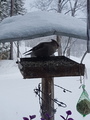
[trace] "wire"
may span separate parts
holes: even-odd
[[[82,63],[87,53],[87,50],[82,57],[80,64],[81,63]]]
[[[38,88],[34,89],[35,94],[38,95],[39,99],[39,103],[41,104],[40,99],[44,101],[45,101],[40,95],[40,93],[45,94],[40,88],[41,88],[40,85],[42,83],[39,83],[38,86]],[[59,106],[62,107],[66,107],[67,105],[65,103],[61,102],[56,99],[50,98],[49,94],[48,96],[54,103],[55,103]],[[57,85],[54,86],[57,86],[69,92],[72,92],[68,90],[61,87]]]
[[[38,86],[39,87],[34,89],[35,94],[39,97],[40,111],[41,116],[47,114],[47,110],[43,108],[45,108],[46,107],[42,106],[46,104],[46,100],[42,98],[44,97],[41,96],[46,95],[46,92],[45,94],[41,89],[41,83],[39,83]],[[58,107],[63,107],[64,108],[68,106],[63,102],[60,101],[56,99],[51,98],[50,95],[47,95],[48,97],[48,99],[52,100],[54,103],[58,105]],[[58,85],[54,84],[54,86],[58,87],[64,90],[62,91],[65,92],[66,92],[66,91],[71,93],[71,91],[64,88]],[[55,114],[57,110],[57,108],[52,108],[54,107],[50,106],[53,113]]]
[[[64,92],[68,91],[66,92],[71,92],[72,94],[72,91],[66,89],[58,85],[54,84],[54,86],[56,86],[64,90],[62,91]]]

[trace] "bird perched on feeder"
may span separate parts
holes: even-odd
[[[27,50],[24,54],[25,56],[28,55],[39,57],[47,57],[52,55],[56,52],[57,48],[58,50],[59,44],[54,40],[52,38],[50,42],[43,42],[34,47],[28,51]]]

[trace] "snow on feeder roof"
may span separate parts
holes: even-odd
[[[35,11],[37,12],[31,12],[24,15],[23,16],[21,15],[10,17],[7,18],[3,20],[0,24],[0,42],[4,42],[9,41],[7,42],[14,41],[25,40],[40,37],[52,35],[59,35],[68,36],[76,38],[85,39],[87,38],[86,31],[86,23],[82,21],[79,19],[58,13],[39,11]]]

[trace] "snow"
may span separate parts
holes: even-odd
[[[16,63],[16,60],[0,60],[0,119],[3,120],[23,120],[23,117],[27,117],[30,115],[36,114],[36,116],[35,120],[40,120],[40,115],[39,111],[40,109],[39,104],[39,100],[36,96],[33,90],[36,88],[41,81],[41,79],[23,79],[23,78],[20,72]],[[83,89],[79,89],[80,85],[81,85],[79,79],[81,78],[77,77],[56,77],[58,78],[54,78],[54,83],[63,87],[73,92],[71,93],[67,92],[65,93],[60,89],[56,87],[55,88],[55,98],[67,104],[67,107],[65,108],[59,107],[56,105],[55,104],[55,108],[57,108],[57,111],[55,115],[55,120],[62,120],[62,118],[60,118],[60,114],[61,115],[67,116],[66,115],[65,111],[70,110],[71,110],[73,114],[69,117],[73,117],[74,119],[75,120],[80,120],[85,119],[83,120],[88,120],[90,119],[90,115],[87,115],[87,116],[83,118],[82,115],[77,112],[76,107],[77,102],[81,94],[82,90]],[[90,59],[90,54],[87,54],[87,55],[84,60],[83,63],[86,65],[88,78],[86,79],[85,80],[86,89],[90,97]],[[81,58],[77,58],[73,57],[71,59],[75,60],[79,62],[80,62]]]
[[[69,36],[82,39],[86,39],[86,23],[80,20],[73,17],[68,16],[57,13],[49,12],[39,11],[35,11],[26,14],[22,16],[21,15],[10,17],[7,18],[3,20],[0,24],[0,42],[12,41],[19,40],[23,40],[35,38],[40,37],[52,35],[58,35]]]
[[[45,36],[56,34],[64,35],[68,36],[69,35],[78,38],[86,39],[86,24],[82,21],[72,17],[70,17],[60,14],[44,12],[32,12],[22,16],[15,16],[4,19],[0,24],[0,42],[20,40],[25,39],[23,40],[28,39]],[[40,115],[39,111],[40,109],[39,104],[38,97],[36,97],[34,92],[33,90],[39,85],[37,84],[41,82],[41,79],[23,79],[23,78],[20,72],[16,63],[16,60],[0,60],[0,119],[3,120],[24,120],[22,119],[25,115],[27,117],[30,115],[36,114],[36,116],[35,120],[40,120]],[[67,104],[67,108],[62,108],[55,105],[55,108],[57,108],[57,111],[55,115],[55,119],[57,120],[61,120],[60,115],[66,115],[64,111],[71,110],[73,114],[72,117],[76,120],[82,120],[83,118],[76,110],[76,105],[82,91],[82,89],[79,89],[80,85],[79,77],[57,77],[59,78],[54,78],[54,82],[59,85],[63,87],[72,91],[72,93],[63,93],[61,89],[55,87],[55,98]],[[90,92],[90,80],[89,82],[90,76],[90,64],[89,66],[90,58],[90,54],[87,54],[87,55],[84,60],[85,66],[86,64],[88,78],[86,80],[85,78],[86,89],[89,94]],[[87,115],[84,119],[84,120],[88,120],[90,119],[90,115]],[[71,58],[73,59],[79,62],[80,62],[80,58]]]

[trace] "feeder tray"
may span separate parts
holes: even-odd
[[[84,64],[80,64],[64,56],[52,56],[50,57],[46,57],[48,58],[42,57],[41,58],[39,57],[24,58],[20,58],[20,60],[21,61],[17,62],[21,73],[22,74],[24,79],[29,78],[41,78],[56,77],[74,76],[84,76],[85,66]]]

